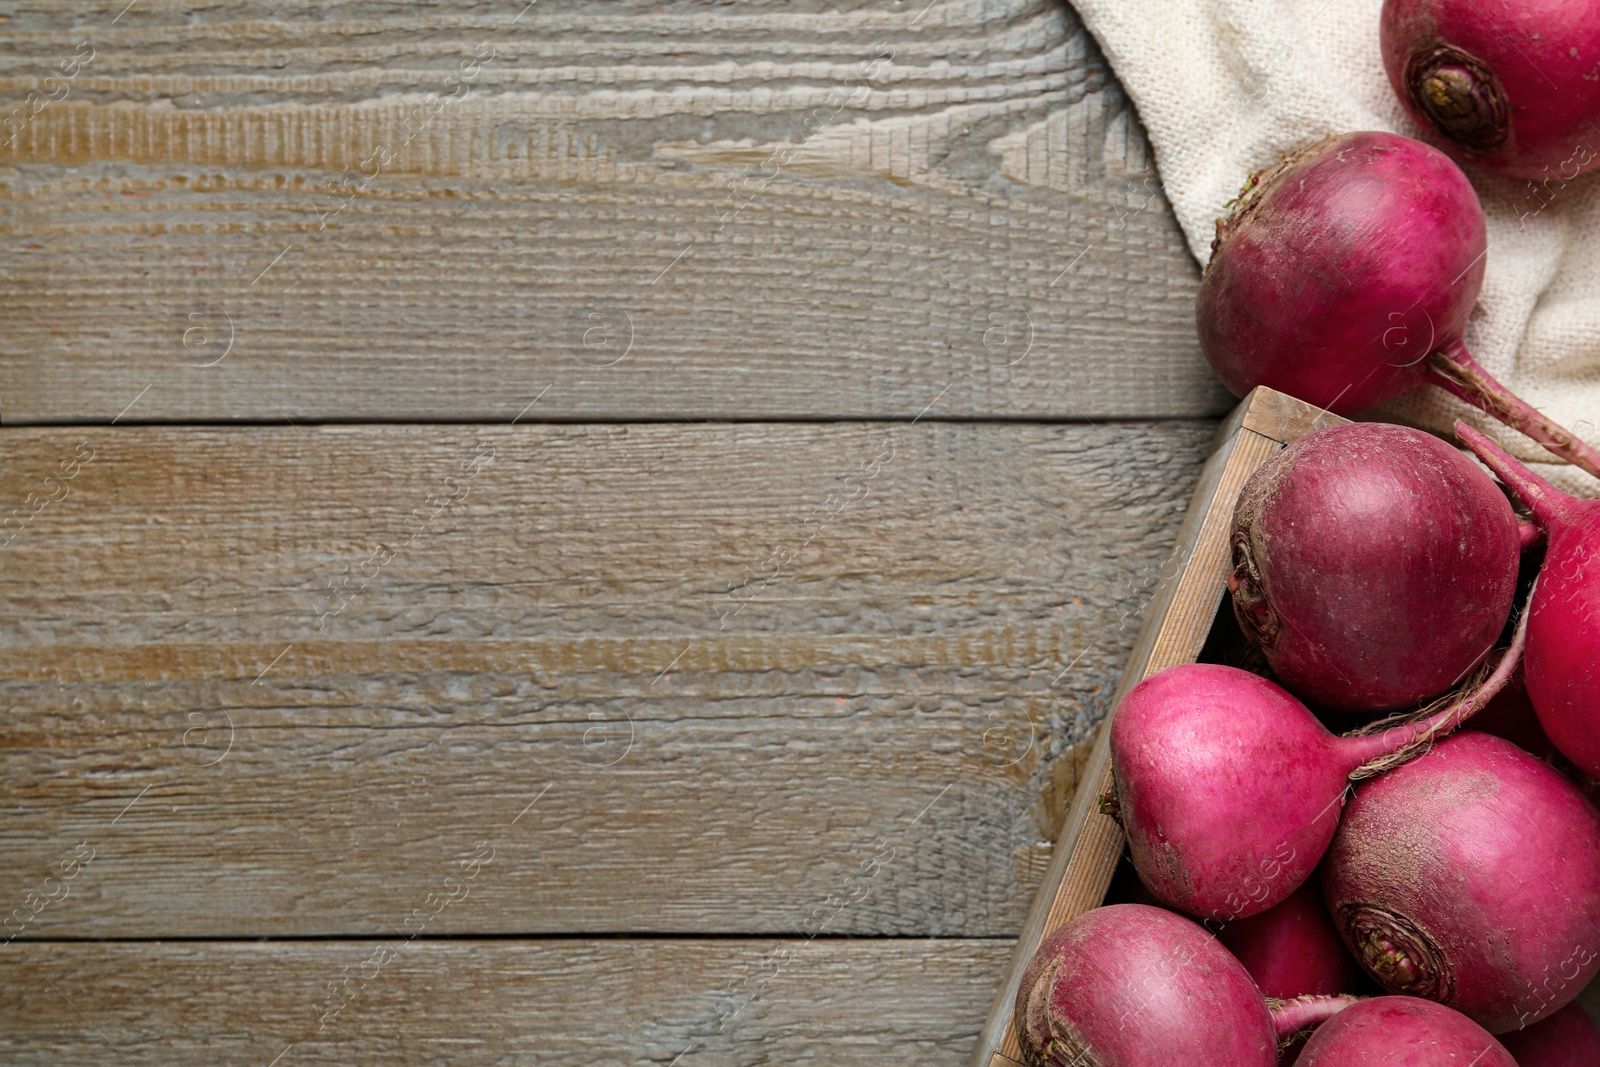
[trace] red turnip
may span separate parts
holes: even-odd
[[[1388,78],[1408,112],[1455,157],[1494,173],[1532,180],[1568,180],[1600,159],[1600,144],[1594,124],[1600,120],[1600,3],[1595,0],[1385,0],[1379,41]]]
[[[1390,992],[1433,999],[1462,1012],[1493,1033],[1504,1033],[1547,1016],[1571,1000],[1600,969],[1600,815],[1568,779],[1509,742],[1489,734],[1463,732],[1440,742],[1422,758],[1361,785],[1348,805],[1322,868],[1325,899],[1347,945],[1369,973]]]
[[[1232,1067],[1275,1067],[1277,1042],[1333,1015],[1354,1001],[1347,997],[1316,997],[1268,1004],[1242,965],[1198,925],[1170,912],[1136,903],[1097,908],[1066,924],[1042,941],[1022,977],[1015,1009],[1014,1028],[1028,1064],[1059,1067],[1173,1067],[1180,1064],[1214,1064]]]
[[[1504,1046],[1481,1027],[1463,1015],[1435,1003],[1411,997],[1395,996],[1365,1000],[1337,1014],[1312,1035],[1296,1065],[1301,1067],[1520,1067]]]
[[[1548,545],[1536,590],[1530,599],[1527,652],[1524,669],[1527,691],[1546,734],[1559,751],[1590,777],[1600,777],[1600,501],[1577,499],[1559,491],[1512,458],[1481,433],[1458,422],[1457,435],[1514,491],[1548,533]]]
[[[1339,414],[1355,414],[1424,382],[1438,385],[1529,436],[1557,455],[1600,477],[1600,453],[1513,395],[1475,362],[1461,338],[1481,285],[1487,245],[1483,213],[1468,179],[1447,155],[1420,142],[1388,133],[1366,132],[1331,138],[1306,147],[1249,181],[1229,218],[1221,221],[1199,292],[1196,321],[1205,356],[1226,386],[1240,396],[1262,384]]]
[[[1519,668],[1508,681],[1506,685],[1464,728],[1495,735],[1511,742],[1530,754],[1566,773],[1572,766],[1560,754],[1543,730],[1531,701],[1527,695],[1523,671]]]
[[[1325,908],[1316,879],[1312,878],[1279,904],[1259,914],[1224,925],[1217,935],[1220,942],[1243,964],[1263,994],[1270,998],[1287,999],[1311,995],[1352,994],[1362,987],[1363,973],[1345,948]],[[1280,1064],[1294,1064],[1303,1045],[1302,1039],[1280,1049]]]
[[[1574,1003],[1566,1006],[1543,1020],[1524,1029],[1503,1035],[1501,1041],[1520,1067],[1600,1067],[1600,1031],[1581,1007]]]
[[[1351,777],[1375,773],[1413,757],[1476,711],[1503,686],[1519,657],[1525,629],[1519,622],[1512,645],[1484,684],[1440,710],[1366,736],[1335,737],[1290,693],[1260,676],[1218,664],[1187,664],[1170,667],[1139,682],[1119,703],[1111,724],[1110,744],[1115,783],[1114,810],[1127,835],[1132,861],[1142,881],[1161,902],[1195,916],[1225,922],[1257,914],[1282,901],[1309,877],[1332,839]]]
[[[1382,423],[1351,423],[1314,431],[1265,462],[1248,480],[1235,507],[1232,536],[1233,568],[1228,580],[1237,620],[1286,688],[1316,705],[1344,711],[1387,711],[1424,702],[1458,682],[1492,647],[1510,613],[1517,582],[1521,538],[1515,513],[1495,482],[1458,450],[1419,430]]]
[[[1286,999],[1302,996],[1355,993],[1360,987],[1362,972],[1346,949],[1326,909],[1316,880],[1312,878],[1275,906],[1256,915],[1229,923],[1218,932],[1218,939],[1243,964],[1265,996]]]

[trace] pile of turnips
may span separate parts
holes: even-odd
[[[1242,490],[1230,527],[1229,599],[1240,630],[1259,655],[1253,670],[1215,664],[1176,665],[1140,681],[1120,701],[1108,727],[1114,787],[1100,802],[1126,833],[1129,858],[1150,903],[1108,905],[1074,919],[1043,940],[1024,975],[1015,1006],[1015,1033],[1029,1063],[1076,1067],[1166,1067],[1177,1064],[1325,1067],[1600,1067],[1600,1030],[1574,1001],[1600,969],[1600,502],[1565,495],[1471,427],[1456,423],[1457,446],[1419,430],[1369,421],[1316,430],[1261,465]],[[1251,179],[1219,229],[1200,289],[1196,321],[1207,360],[1237,394],[1262,384],[1351,416],[1422,383],[1444,388],[1599,478],[1600,453],[1513,395],[1476,363],[1462,341],[1488,256],[1483,210],[1459,163],[1518,178],[1570,177],[1600,160],[1600,0],[1385,0],[1382,59],[1405,106],[1438,147],[1388,133],[1355,133],[1314,143]]]
[[[1522,181],[1525,197],[1544,207],[1560,187],[1600,162],[1600,0],[1385,0],[1381,24],[1381,60],[1403,105],[1433,145],[1386,132],[1354,132],[1309,144],[1250,178],[1226,218],[1220,220],[1197,303],[1197,326],[1204,354],[1222,381],[1239,396],[1262,384],[1342,415],[1354,415],[1423,383],[1438,386],[1525,434],[1567,461],[1600,478],[1600,453],[1517,397],[1474,361],[1462,337],[1481,288],[1488,251],[1485,221],[1477,194],[1458,164]]]
[[[1032,1063],[1101,1067],[1191,1063],[1273,1064],[1280,1050],[1303,1065],[1445,1064],[1600,1065],[1600,1032],[1581,1012],[1564,1010],[1600,970],[1600,812],[1585,791],[1600,774],[1600,503],[1565,496],[1466,425],[1456,433],[1501,481],[1456,449],[1414,428],[1354,422],[1315,431],[1266,461],[1245,484],[1232,516],[1229,594],[1241,631],[1261,654],[1261,673],[1212,663],[1174,666],[1143,679],[1120,701],[1109,726],[1114,789],[1101,803],[1125,829],[1131,862],[1154,905],[1105,906],[1065,925],[1039,947],[1019,993],[1015,1030]],[[1425,1060],[1384,1059],[1385,1051],[1423,1044],[1439,1053]],[[1473,716],[1493,703],[1495,732],[1474,729]],[[1516,1035],[1521,1061],[1495,1035]]]

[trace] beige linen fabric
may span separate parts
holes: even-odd
[[[1207,261],[1215,223],[1248,175],[1311,140],[1338,133],[1378,129],[1419,136],[1392,92],[1379,56],[1378,31],[1382,0],[1072,0],[1133,100],[1150,135],[1164,188],[1196,258]],[[1489,247],[1484,286],[1465,339],[1478,360],[1508,387],[1592,444],[1600,444],[1600,169],[1566,182],[1555,179],[1542,186],[1468,171],[1487,215]],[[1435,388],[1422,388],[1396,399],[1376,414],[1445,433],[1459,416],[1490,433],[1514,454],[1568,490],[1600,495],[1600,482],[1557,462],[1534,443]],[[1600,135],[1590,148],[1600,153]]]

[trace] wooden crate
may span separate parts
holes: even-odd
[[[1229,562],[1228,532],[1236,499],[1249,475],[1279,449],[1318,428],[1347,421],[1264,386],[1251,392],[1219,429],[1213,454],[1203,469],[1196,492],[1113,699],[1113,706],[1129,688],[1153,672],[1198,658],[1212,630],[1224,594]],[[1125,837],[1116,822],[1098,811],[1098,797],[1112,787],[1108,715],[1101,728],[1055,848],[1053,859],[1023,928],[1014,957],[984,1028],[970,1067],[1019,1067],[1023,1057],[1010,1023],[1021,975],[1038,944],[1048,933],[1103,902],[1124,848]]]

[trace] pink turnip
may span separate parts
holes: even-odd
[[[1362,987],[1363,973],[1345,948],[1325,908],[1316,878],[1310,879],[1281,903],[1259,914],[1223,925],[1217,933],[1219,941],[1243,964],[1263,994],[1270,998],[1289,999],[1311,995],[1353,994]],[[1300,1039],[1280,1049],[1280,1064],[1294,1064],[1304,1043]]]
[[[1477,710],[1503,686],[1519,658],[1525,628],[1519,622],[1512,645],[1486,681],[1438,711],[1364,736],[1335,737],[1284,688],[1244,670],[1213,664],[1180,664],[1155,673],[1132,688],[1115,709],[1109,737],[1116,795],[1107,800],[1127,834],[1132,863],[1146,887],[1163,903],[1194,916],[1225,923],[1259,913],[1284,900],[1311,875],[1333,836],[1351,777],[1375,773],[1414,757]]]
[[[1386,0],[1381,17],[1380,46],[1388,78],[1408,112],[1455,157],[1494,173],[1531,180],[1569,180],[1600,159],[1600,141],[1593,123],[1600,122],[1600,3],[1595,0]]]
[[[1510,741],[1530,754],[1566,773],[1572,770],[1571,765],[1558,751],[1543,730],[1531,701],[1528,697],[1523,673],[1520,668],[1508,681],[1506,686],[1463,728],[1492,734]]]
[[[1525,1029],[1502,1034],[1501,1041],[1520,1067],[1600,1067],[1600,1030],[1579,1005],[1572,1003]]]
[[[1481,286],[1487,245],[1483,212],[1467,178],[1447,155],[1420,142],[1388,133],[1366,132],[1331,138],[1306,147],[1250,180],[1229,218],[1218,222],[1216,240],[1198,292],[1197,325],[1204,354],[1225,385],[1239,396],[1262,384],[1339,414],[1356,414],[1424,382],[1438,385],[1529,436],[1554,453],[1600,477],[1600,453],[1513,395],[1472,359],[1461,338]]]
[[[1297,1067],[1520,1067],[1504,1046],[1480,1026],[1459,1013],[1435,1003],[1411,997],[1393,996],[1361,1001],[1333,1017],[1312,1035],[1297,1063]]]
[[[1310,879],[1276,906],[1256,915],[1226,924],[1216,935],[1223,945],[1243,964],[1265,996],[1286,999],[1307,995],[1349,994],[1359,990],[1363,973],[1346,949],[1326,909],[1316,879]]]
[[[1600,777],[1600,501],[1577,499],[1559,491],[1512,458],[1481,433],[1458,422],[1457,434],[1520,498],[1547,532],[1548,544],[1537,588],[1530,600],[1525,675],[1527,690],[1545,733],[1560,752],[1590,777]]]
[[[1520,545],[1517,517],[1496,483],[1460,451],[1419,430],[1384,423],[1350,423],[1314,431],[1265,462],[1248,480],[1235,507],[1232,536],[1233,568],[1228,580],[1237,620],[1286,688],[1314,704],[1343,711],[1387,711],[1424,702],[1458,682],[1493,646],[1509,615],[1516,587]]]
[[[1242,965],[1197,924],[1167,911],[1137,903],[1101,907],[1074,919],[1042,941],[1021,979],[1014,1015],[1015,1031],[1028,1064],[1079,1067],[1172,1067],[1184,1064],[1213,1064],[1231,1067],[1275,1067],[1277,1042],[1337,1013],[1354,1001],[1347,997],[1313,997],[1268,1005]]]
[[[1600,814],[1568,779],[1501,737],[1469,731],[1442,740],[1427,755],[1361,785],[1348,805],[1323,865],[1322,882],[1326,901],[1348,947],[1370,975],[1389,991],[1438,1001],[1465,1014],[1494,1034],[1538,1021],[1568,1003],[1600,969]]]

